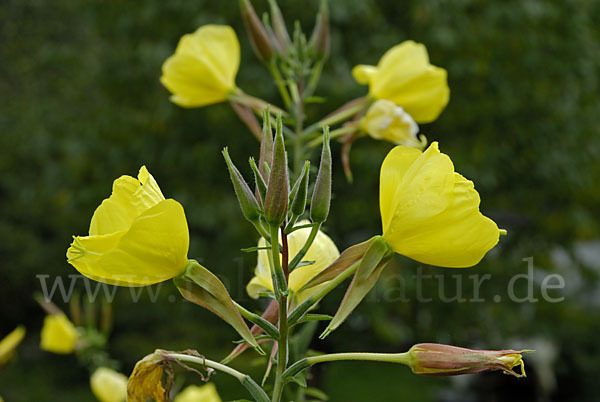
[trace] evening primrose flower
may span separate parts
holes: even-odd
[[[434,376],[446,376],[477,373],[479,372],[501,370],[505,373],[518,377],[526,377],[522,353],[534,352],[529,350],[475,350],[448,345],[430,343],[416,344],[408,351],[409,365],[415,374]],[[514,367],[520,367],[520,373],[515,371]]]
[[[422,152],[416,149],[402,146],[395,147],[386,157],[381,167],[380,186],[380,206],[383,228],[383,237],[394,251],[420,262],[443,267],[469,267],[478,263],[488,251],[497,244],[500,234],[504,234],[492,220],[481,214],[479,210],[480,198],[472,182],[454,171],[453,163],[447,155],[440,153],[437,142],[433,142],[426,151]]]
[[[411,41],[406,41],[386,51],[376,66],[366,65],[359,65],[353,68],[352,74],[359,84],[369,85],[369,95],[376,99],[387,99],[400,106],[418,123],[429,123],[436,119],[447,104],[449,99],[449,89],[447,83],[447,73],[445,69],[431,65],[425,46]]]
[[[24,337],[26,332],[24,326],[19,326],[10,333],[0,341],[0,366],[4,364],[10,360],[13,356],[15,351],[18,346],[22,341]]]
[[[230,26],[212,25],[206,25],[201,27],[193,33],[185,35],[181,38],[174,54],[165,61],[162,67],[161,83],[172,93],[171,101],[182,107],[198,107],[225,101],[229,93],[236,91],[235,79],[240,63],[240,46],[235,32]]]
[[[141,166],[137,179],[124,175],[114,181],[112,194],[95,211],[90,224],[89,236],[76,236],[67,253],[68,262],[85,276],[98,281],[121,286],[142,286],[156,283],[170,279],[184,272],[188,262],[189,232],[183,207],[174,199],[165,199],[157,183],[145,167]]]
[[[202,386],[191,385],[187,387],[181,392],[175,398],[174,402],[222,402],[221,398],[217,392],[215,385],[212,383],[208,383]]]
[[[297,291],[314,276],[322,271],[337,259],[340,254],[334,242],[324,233],[319,231],[316,236],[314,241],[303,259],[305,261],[314,261],[314,263],[298,267],[289,274],[288,288],[293,292]],[[260,292],[273,291],[272,277],[270,273],[269,254],[267,250],[261,249],[258,252],[257,265],[255,271],[255,275],[247,285],[247,292],[253,298],[258,298]],[[288,252],[290,261],[303,247],[311,231],[311,228],[303,228],[294,231],[288,235]],[[317,286],[298,295],[298,303],[300,303],[314,292],[319,289]],[[258,246],[262,248],[266,247],[266,240],[262,237],[259,241]],[[305,225],[310,223],[307,219],[296,224],[298,225]]]
[[[99,367],[92,375],[90,379],[90,384],[92,391],[97,399],[101,402],[122,402],[126,400],[127,384],[128,378],[123,374],[105,367]]]
[[[365,115],[360,121],[360,128],[373,138],[379,140],[384,140],[401,145],[422,149],[427,145],[427,141],[424,135],[417,136],[419,129],[418,125],[408,113],[400,106],[391,101],[383,99],[379,99],[372,104]]]
[[[74,352],[77,340],[79,339],[79,334],[76,327],[74,325],[62,312],[58,314],[50,315],[45,316],[43,327],[41,333],[41,342],[40,346],[43,350],[59,354],[69,354]]]

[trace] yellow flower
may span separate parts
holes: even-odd
[[[41,342],[40,346],[43,350],[60,354],[68,354],[74,352],[76,343],[79,337],[78,331],[71,321],[62,313],[48,316],[45,317],[41,335]]]
[[[67,251],[68,262],[84,275],[94,280],[122,286],[143,286],[168,280],[182,273],[187,265],[187,255],[189,244],[189,232],[183,207],[174,199],[165,199],[158,185],[145,166],[141,166],[137,179],[129,176],[122,176],[114,181],[112,194],[96,210],[92,218],[88,236],[77,236]]]
[[[358,83],[368,85],[370,95],[377,99],[387,99],[402,107],[417,123],[427,123],[436,119],[447,104],[449,99],[449,89],[447,83],[447,73],[445,69],[431,65],[425,46],[411,41],[406,41],[386,51],[377,66],[363,65],[355,66],[352,72],[354,77]]]
[[[128,378],[124,375],[106,367],[100,367],[93,373],[90,379],[90,384],[92,391],[97,399],[101,402],[122,402],[126,400],[127,384]]]
[[[174,54],[165,61],[162,68],[161,83],[173,94],[170,100],[182,107],[197,107],[225,101],[228,94],[236,89],[235,79],[240,63],[240,46],[235,32],[230,26],[206,25],[201,27],[193,33],[185,35],[181,38]]]
[[[380,99],[373,103],[368,110],[365,116],[360,122],[360,128],[366,132],[375,139],[384,140],[398,144],[412,147],[422,149],[426,146],[427,141],[424,135],[417,136],[419,128],[413,119],[401,106],[397,106],[394,102],[384,99]]]
[[[453,164],[449,157],[438,150],[438,142],[434,142],[425,152],[413,148],[397,146],[386,157],[381,167],[380,186],[380,205],[384,238],[395,252],[409,257],[423,263],[444,267],[468,267],[477,264],[489,250],[497,244],[501,232],[492,220],[482,215],[479,210],[480,198],[472,182],[455,172]]]
[[[25,335],[25,329],[23,326],[19,326],[10,333],[0,341],[0,366],[6,363],[14,354],[14,352],[23,339]]]
[[[222,401],[217,392],[215,385],[212,383],[205,384],[207,385],[199,386],[191,385],[187,387],[180,393],[175,398],[174,402],[220,402]]]
[[[314,261],[313,264],[301,266],[295,269],[290,273],[288,287],[293,292],[298,290],[314,276],[323,270],[339,257],[340,254],[334,242],[323,232],[319,231],[313,243],[303,259],[303,261]],[[260,292],[273,291],[273,286],[270,272],[269,257],[269,253],[265,250],[259,250],[255,275],[247,285],[247,292],[253,298],[258,298]],[[289,261],[299,252],[305,243],[311,231],[311,228],[304,228],[293,231],[288,237]],[[298,301],[299,303],[311,294],[319,289],[318,286],[306,291],[303,291]],[[265,238],[260,238],[258,245],[260,247],[265,247],[266,243]],[[297,225],[305,225],[311,223],[306,220],[298,223]]]

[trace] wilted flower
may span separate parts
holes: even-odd
[[[161,83],[173,94],[171,100],[178,105],[184,107],[197,107],[225,101],[228,95],[236,89],[235,80],[240,62],[240,46],[235,32],[230,26],[206,25],[201,27],[193,33],[185,35],[181,38],[174,54],[164,62],[162,69]]]
[[[6,363],[14,354],[14,352],[23,339],[25,335],[25,329],[23,326],[19,326],[10,333],[0,341],[0,366]]]
[[[62,312],[58,314],[50,315],[45,316],[43,327],[41,333],[41,342],[40,346],[43,350],[59,354],[66,354],[73,353],[75,350],[76,343],[79,338],[79,334],[76,327],[74,325]]]
[[[477,372],[501,370],[505,373],[518,377],[526,377],[522,353],[532,351],[524,350],[499,350],[495,351],[481,350],[473,350],[454,346],[430,343],[416,344],[409,351],[409,364],[414,373],[423,375],[444,376],[477,373]],[[520,366],[520,374],[513,370],[515,366]]]
[[[292,292],[297,291],[314,276],[323,270],[339,257],[340,254],[334,242],[323,232],[319,231],[313,243],[303,259],[314,263],[297,267],[289,275],[288,287]],[[255,275],[247,285],[247,291],[250,296],[254,298],[258,298],[260,292],[273,291],[273,287],[269,262],[269,254],[267,250],[260,249],[258,253],[257,265],[255,271]],[[311,232],[311,228],[303,228],[294,231],[288,235],[288,248],[290,260],[301,250]],[[317,287],[302,292],[299,296],[299,303],[319,288]],[[265,247],[266,243],[265,239],[261,238],[258,243],[258,247]],[[309,221],[305,220],[298,223],[297,225],[304,225],[309,224]]]
[[[360,121],[360,128],[373,138],[379,140],[384,140],[401,145],[422,149],[427,145],[427,141],[424,135],[417,136],[419,129],[418,125],[413,119],[403,108],[388,100],[380,99],[373,103],[368,110],[366,114]]]
[[[166,390],[162,384],[162,379],[165,369],[165,361],[157,358],[156,354],[151,354],[137,362],[127,382],[127,402],[146,402],[147,398],[151,398],[157,402],[164,402],[168,400],[169,386]]]
[[[100,367],[93,373],[90,379],[90,383],[92,391],[96,397],[101,402],[123,402],[126,398],[128,378],[123,374],[105,367]]]
[[[114,181],[112,194],[95,211],[90,224],[89,236],[76,236],[67,253],[68,262],[84,275],[94,280],[122,286],[142,286],[156,283],[170,279],[182,273],[188,264],[187,255],[189,244],[189,232],[183,207],[174,199],[165,199],[158,185],[145,166],[141,166],[137,179],[130,176],[122,176]]]
[[[445,69],[431,65],[425,46],[411,41],[406,41],[386,51],[376,66],[366,65],[357,65],[352,72],[354,77],[359,84],[369,85],[369,94],[376,99],[387,99],[400,106],[418,123],[427,123],[435,120],[447,104],[449,100],[449,89],[447,83],[447,73]]]
[[[191,385],[187,387],[181,392],[175,398],[174,402],[222,402],[221,398],[217,392],[215,385],[212,383],[208,383],[202,386]]]
[[[440,153],[437,142],[433,142],[426,151],[422,152],[416,149],[402,146],[395,147],[386,157],[381,167],[380,186],[380,206],[383,228],[383,237],[394,251],[423,263],[444,267],[468,267],[477,264],[489,250],[496,245],[502,232],[493,221],[480,213],[479,209],[480,199],[473,183],[454,171],[453,163],[447,155]]]

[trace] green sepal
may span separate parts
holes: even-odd
[[[359,264],[354,276],[338,309],[338,310],[326,329],[319,337],[323,339],[340,325],[351,313],[373,287],[378,279],[381,272],[386,265],[390,262],[393,257],[393,253],[389,246],[381,236],[377,236],[371,240],[369,247]]]
[[[243,339],[247,342],[259,353],[263,355],[265,354],[256,341],[253,335],[235,306],[227,290],[221,281],[214,274],[194,260],[189,260],[188,265],[184,273],[173,280],[177,288],[181,294],[186,300],[199,305],[211,311],[233,327]]]
[[[363,242],[352,246],[343,251],[337,259],[325,269],[315,276],[309,281],[303,285],[299,292],[303,291],[329,281],[336,277],[350,267],[362,259],[369,248],[372,241],[377,237],[375,237]]]

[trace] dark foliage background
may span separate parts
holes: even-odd
[[[599,156],[600,2],[593,0],[411,0],[331,0],[332,52],[318,92],[328,100],[308,110],[313,120],[366,91],[352,80],[350,70],[357,63],[375,63],[386,49],[408,38],[427,44],[433,64],[447,68],[452,92],[450,105],[436,123],[421,128],[430,140],[438,140],[462,174],[474,180],[482,198],[482,210],[510,232],[477,268],[458,270],[423,267],[421,273],[437,277],[422,280],[422,289],[416,288],[419,265],[399,256],[375,291],[340,330],[310,346],[321,351],[402,351],[419,340],[488,348],[525,347],[539,350],[528,359],[528,379],[517,380],[493,373],[455,379],[417,378],[403,367],[363,363],[339,363],[316,368],[311,384],[322,388],[335,401],[591,401],[598,397],[597,368],[600,364],[600,299]],[[241,219],[219,150],[227,144],[235,160],[242,161],[258,150],[254,139],[225,104],[187,111],[174,106],[158,80],[162,62],[172,53],[180,36],[206,23],[230,24],[237,30],[242,46],[242,65],[236,82],[245,92],[279,102],[266,71],[252,54],[235,1],[143,1],[5,0],[0,13],[0,337],[22,323],[29,332],[16,361],[0,369],[0,392],[7,401],[92,401],[87,372],[78,366],[74,357],[53,355],[38,350],[39,334],[44,314],[32,298],[41,288],[39,274],[65,278],[75,273],[63,256],[73,234],[85,234],[94,208],[109,194],[112,180],[122,174],[135,175],[140,165],[146,163],[166,194],[185,205],[192,237],[190,257],[197,257],[227,281],[230,292],[253,309],[263,305],[247,298],[243,287],[252,275],[255,256],[236,251],[257,242],[251,227]],[[236,334],[208,312],[170,297],[177,291],[165,282],[155,304],[145,292],[139,303],[132,303],[130,289],[118,288],[114,304],[115,322],[109,350],[127,374],[137,360],[158,347],[175,350],[193,348],[218,360],[228,353]],[[356,142],[352,155],[355,184],[346,184],[337,158],[333,212],[326,229],[341,248],[379,233],[378,167],[392,145],[365,139]],[[507,290],[512,276],[527,273],[526,257],[533,257],[533,293],[538,303],[509,301]],[[296,17],[308,33],[311,29],[318,2],[280,1],[289,23]],[[566,288],[548,293],[565,300],[554,304],[541,298],[541,282],[555,272],[565,279]],[[475,298],[471,274],[492,275],[480,288],[480,302],[443,302],[443,297],[456,296],[456,280],[465,299]],[[243,388],[220,375],[215,380],[224,400],[244,398]],[[250,353],[235,366],[261,377],[261,370]],[[342,290],[322,305],[323,312],[333,312]],[[514,293],[523,298],[529,289],[525,280],[517,280]],[[416,302],[419,290],[432,301]],[[268,2],[255,0],[255,6],[263,12]],[[446,294],[439,294],[439,281],[444,280]],[[400,288],[411,301],[402,303]]]

